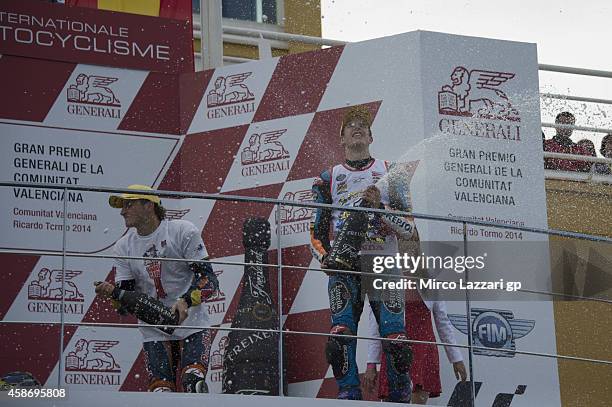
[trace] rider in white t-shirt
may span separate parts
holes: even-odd
[[[179,324],[187,326],[208,326],[208,315],[200,303],[218,289],[218,281],[209,263],[200,261],[208,258],[199,230],[190,222],[182,220],[165,220],[165,211],[158,196],[144,193],[129,193],[109,197],[110,207],[120,208],[128,231],[114,246],[114,254],[123,257],[141,257],[137,259],[115,259],[115,284],[105,282],[96,286],[96,294],[109,299],[115,286],[125,290],[132,290],[157,299],[179,313]],[[207,392],[205,379],[208,366],[211,338],[208,330],[200,328],[178,328],[170,335],[156,328],[143,326],[140,330],[143,336],[143,349],[150,381],[148,391],[175,391],[181,388],[186,392]],[[144,185],[131,185],[128,189],[141,190],[152,190]],[[195,261],[163,261],[163,257]],[[113,302],[119,313],[124,312],[118,302]],[[179,370],[179,380],[175,379],[177,366]],[[180,360],[174,359],[179,353]]]

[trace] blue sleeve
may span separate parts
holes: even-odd
[[[311,251],[314,257],[321,261],[331,248],[329,236],[331,215],[331,210],[322,208],[317,208],[312,219],[310,227],[310,245]],[[331,174],[329,170],[326,170],[314,181],[312,191],[315,196],[315,203],[332,204],[331,193]]]

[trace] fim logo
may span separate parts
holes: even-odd
[[[473,346],[502,349],[502,351],[474,349],[474,354],[478,355],[500,357],[514,357],[516,348],[515,344],[515,340],[523,337],[530,333],[534,327],[536,321],[521,319],[515,319],[512,311],[504,310],[495,310],[475,308],[471,310]],[[453,314],[449,314],[449,318],[454,327],[464,334],[468,335],[468,325],[466,315]]]
[[[463,67],[456,67],[450,76],[451,84],[443,86],[438,93],[439,114],[515,121],[520,121],[519,112],[511,103],[506,93],[498,87],[514,77],[514,73],[478,70],[469,70]]]
[[[121,115],[120,109],[121,105],[110,85],[116,82],[118,78],[100,76],[96,75],[86,75],[82,73],[76,77],[76,83],[70,85],[67,90],[68,113],[75,115],[110,118],[120,119]]]
[[[28,285],[28,302],[27,307],[29,312],[50,313],[58,313],[62,312],[62,297],[64,297],[64,313],[75,314],[84,314],[84,296],[79,290],[73,279],[83,272],[67,270],[42,268],[38,273],[35,280]]]
[[[257,134],[252,134],[249,139],[249,145],[242,150],[241,155],[241,164],[244,166],[241,171],[243,176],[251,176],[287,170],[290,168],[290,154],[279,140],[282,135],[286,133],[287,129],[283,129]]]
[[[310,220],[314,213],[314,209],[310,208],[295,206],[290,206],[282,205],[280,211],[280,231],[281,235],[286,235],[305,232],[309,232],[309,228]],[[282,199],[287,201],[306,202],[310,203],[314,202],[315,194],[310,190],[301,190],[294,192],[286,192]],[[277,223],[279,220],[278,215],[274,215]]]
[[[214,83],[214,89],[210,90],[206,96],[207,106],[209,109],[206,116],[211,119],[226,117],[250,112],[254,112],[254,102],[255,96],[244,83],[247,78],[252,75],[252,72],[246,72],[237,74],[225,76],[219,76]]]
[[[67,384],[120,385],[120,376],[121,370],[110,350],[120,342],[115,340],[93,340],[79,339],[75,345],[74,350],[70,351],[65,358],[66,372],[65,380]]]

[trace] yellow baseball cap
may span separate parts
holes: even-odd
[[[138,193],[134,194],[128,193],[123,193],[119,195],[111,195],[109,198],[109,205],[114,208],[122,208],[124,200],[147,200],[152,202],[156,204],[161,204],[161,199],[157,195]],[[127,189],[136,190],[147,190],[154,191],[151,187],[137,184],[129,185]]]

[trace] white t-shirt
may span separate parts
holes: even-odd
[[[190,222],[182,220],[163,220],[155,231],[147,236],[139,236],[135,228],[130,228],[126,234],[114,245],[114,253],[118,256],[173,258],[200,260],[207,257],[207,252],[201,237],[200,231]],[[158,299],[170,308],[188,289],[193,281],[194,273],[189,269],[188,262],[164,261],[140,259],[115,259],[116,272],[115,281],[135,280],[136,284],[135,290]],[[148,328],[144,327],[139,329],[143,336],[143,341],[180,340],[202,329],[176,329],[172,335],[167,334],[156,328]],[[208,316],[202,304],[189,308],[187,318],[181,325],[196,326],[208,326]],[[140,320],[139,324],[146,324]]]

